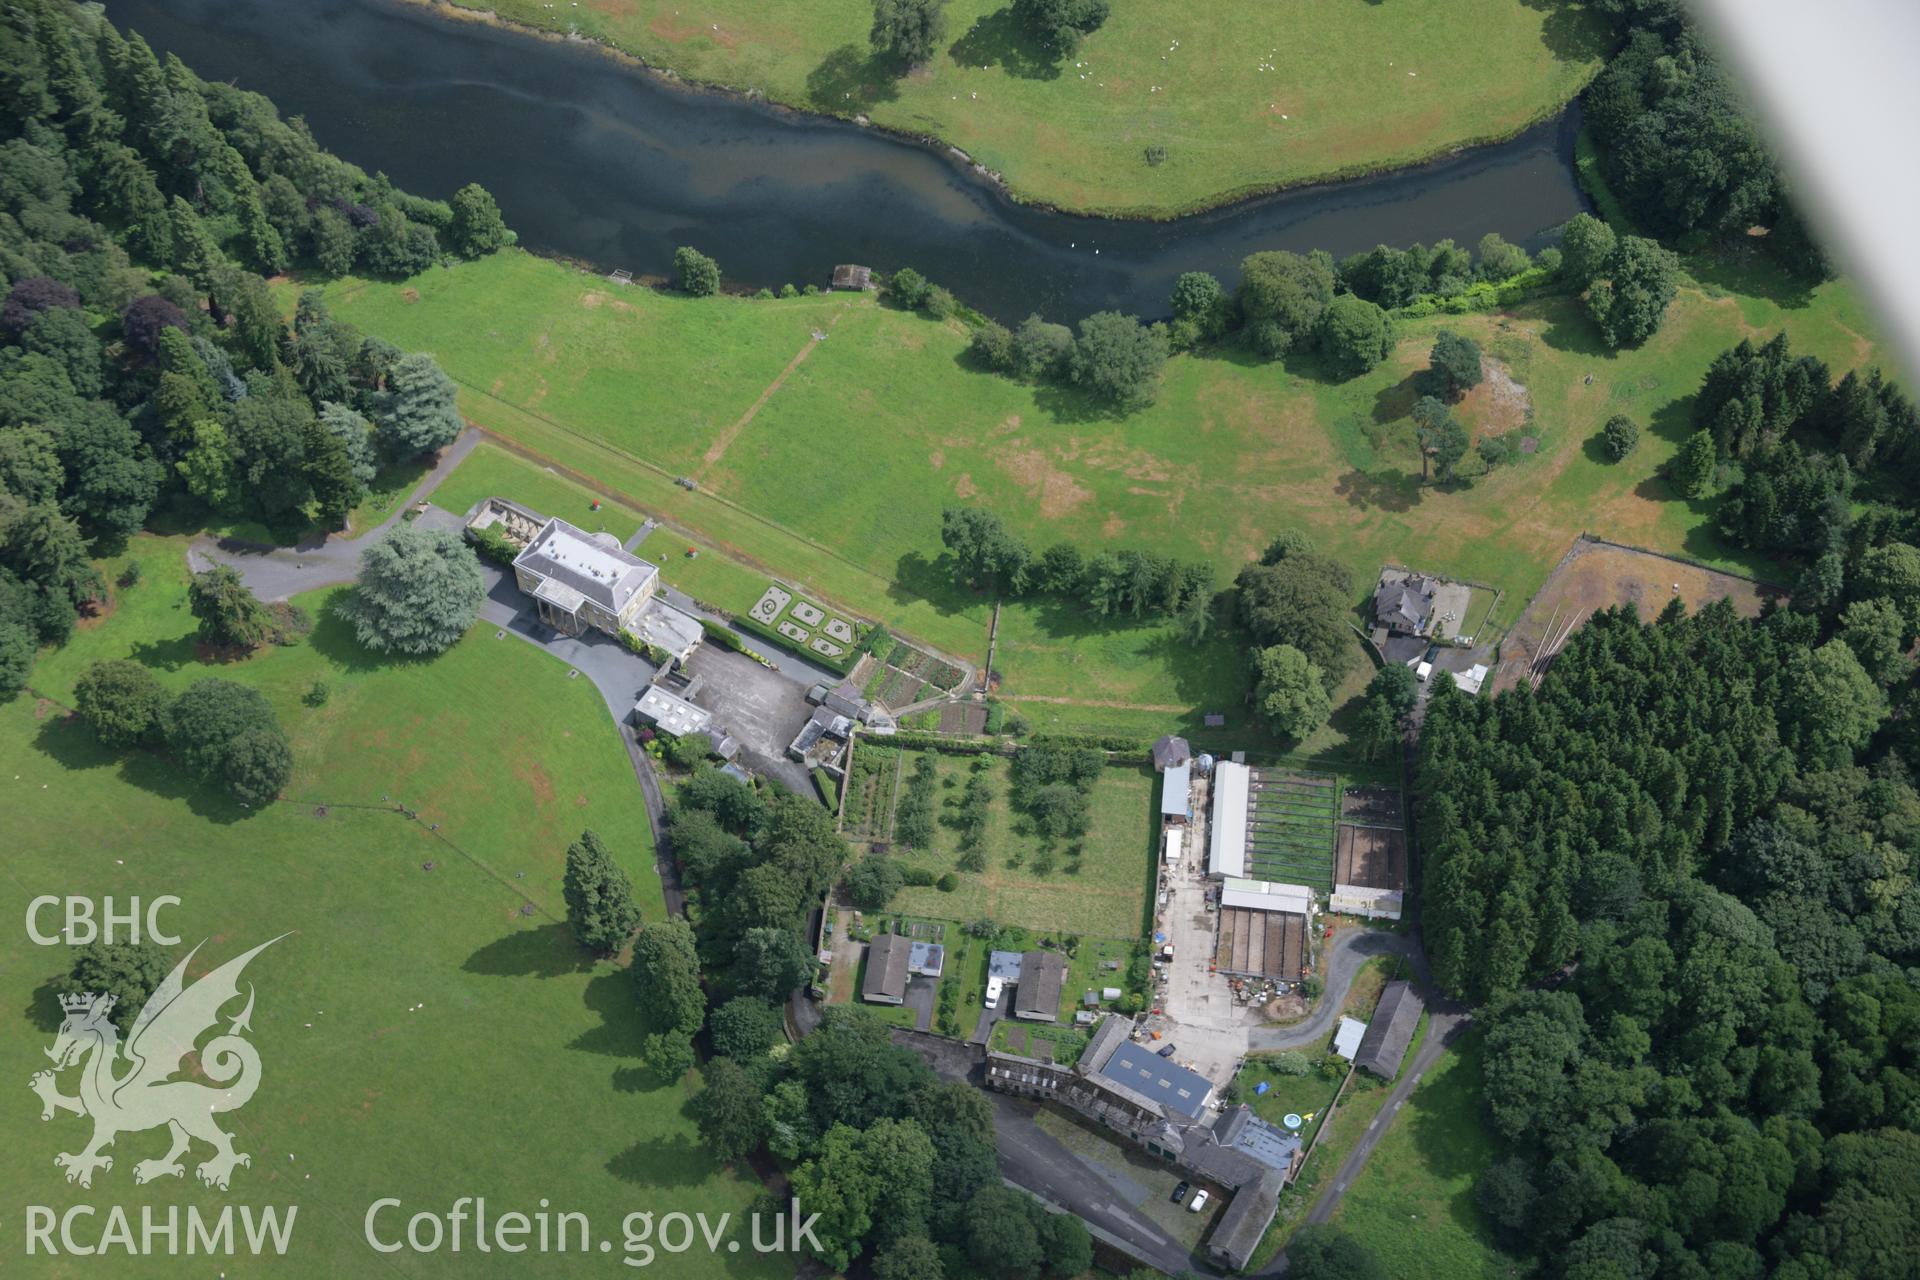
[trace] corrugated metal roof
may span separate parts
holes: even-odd
[[[1250,771],[1246,766],[1229,761],[1217,764],[1213,777],[1213,810],[1210,837],[1209,874],[1236,877],[1244,875]]]
[[[1184,762],[1168,767],[1163,774],[1162,793],[1160,811],[1162,816],[1187,817],[1190,812],[1191,764]]]

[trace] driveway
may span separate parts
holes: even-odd
[[[935,1009],[938,981],[921,976],[914,976],[909,979],[903,1002],[904,1007],[911,1009],[916,1013],[915,1030],[927,1033],[931,1027]]]
[[[805,701],[805,686],[746,657],[711,644],[702,644],[682,666],[687,675],[704,678],[694,703],[713,712],[716,723],[738,738],[748,767],[779,780],[791,790],[804,794],[811,788],[806,768],[788,758],[785,751],[813,710]]]
[[[192,542],[188,554],[191,568],[203,573],[213,562],[233,566],[251,592],[267,601],[281,600],[302,592],[353,581],[357,575],[361,552],[400,523],[406,512],[433,492],[481,440],[481,433],[469,427],[442,454],[390,517],[377,526],[351,539],[325,535],[285,547],[268,546],[238,539],[203,536]],[[460,528],[461,516],[432,508],[415,522],[426,528]]]
[[[1419,948],[1408,935],[1358,927],[1340,931],[1321,955],[1323,991],[1306,1020],[1288,1027],[1257,1026],[1248,1032],[1250,1051],[1273,1051],[1299,1048],[1329,1037],[1353,980],[1368,960],[1381,955],[1398,955],[1412,960]]]

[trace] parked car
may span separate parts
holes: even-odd
[[[1187,1207],[1190,1212],[1199,1212],[1209,1200],[1209,1191],[1202,1189],[1195,1193]]]
[[[1172,1057],[1176,1050],[1175,1045],[1170,1042],[1161,1047],[1157,1052],[1157,1055],[1164,1058],[1168,1058]]]
[[[1184,1200],[1191,1188],[1191,1183],[1182,1180],[1174,1189],[1170,1197],[1171,1203],[1180,1204]]]

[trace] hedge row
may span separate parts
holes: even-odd
[[[849,674],[861,656],[861,651],[857,644],[849,648],[838,658],[830,658],[794,641],[777,630],[748,615],[738,615],[733,620],[733,626],[763,638],[843,676]]]

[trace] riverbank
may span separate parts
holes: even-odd
[[[954,0],[948,7],[948,44],[927,64],[902,75],[878,62],[866,45],[867,0],[832,0],[791,15],[784,3],[709,0],[702,6],[594,1],[559,7],[523,0],[403,0],[447,17],[594,45],[621,61],[677,83],[725,90],[798,110],[850,120],[920,143],[1040,209],[1111,218],[1166,221],[1298,187],[1379,174],[1510,139],[1561,113],[1597,71],[1609,40],[1603,23],[1583,10],[1549,12],[1494,0],[1417,0],[1415,14],[1371,6],[1281,13],[1236,0],[1202,15],[1118,9],[1073,57],[1051,65],[993,0]]]

